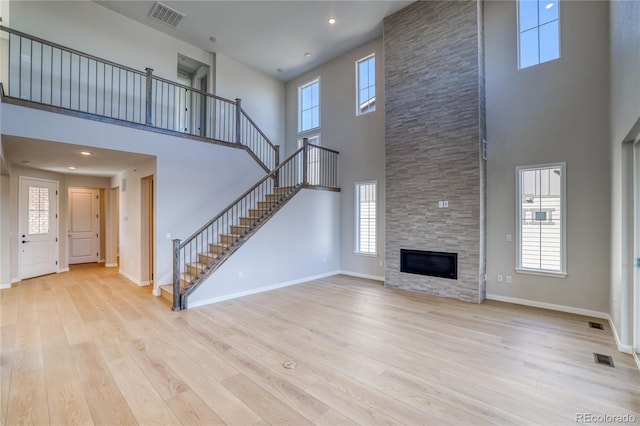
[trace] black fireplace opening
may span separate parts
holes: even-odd
[[[401,249],[401,257],[400,268],[401,272],[439,277],[457,280],[457,253],[437,252],[431,251],[409,250]]]

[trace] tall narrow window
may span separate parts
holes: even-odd
[[[556,59],[560,57],[560,39],[559,6],[560,4],[558,0],[518,0],[518,7],[519,39],[519,67],[520,69]]]
[[[309,131],[320,127],[320,97],[319,93],[320,87],[320,81],[317,79],[300,87],[299,88],[299,96],[298,100],[299,108],[299,123],[298,132],[301,133]]]
[[[357,86],[356,113],[358,115],[362,115],[375,110],[376,93],[375,78],[375,55],[371,55],[356,62],[356,76]]]
[[[520,167],[516,168],[517,180],[517,201],[518,221],[517,225],[518,245],[517,269],[523,272],[538,272],[566,275],[565,234],[566,211],[565,206],[565,163],[558,163],[549,165],[530,167]]]
[[[360,182],[355,184],[355,200],[356,222],[356,235],[355,250],[356,254],[376,255],[377,251],[376,247],[377,233],[377,181],[371,181],[369,182]]]

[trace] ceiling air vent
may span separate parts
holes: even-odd
[[[149,16],[154,19],[164,23],[170,25],[175,28],[181,21],[185,15],[163,4],[156,2],[150,11]]]

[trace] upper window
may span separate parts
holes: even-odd
[[[320,81],[317,79],[300,87],[299,88],[298,100],[299,110],[299,122],[298,131],[303,132],[319,128],[320,126],[320,98],[319,93],[320,85]]]
[[[375,79],[375,55],[371,55],[362,59],[356,63],[356,77],[357,85],[356,114],[361,115],[370,112],[375,111],[376,92]]]
[[[559,274],[566,275],[565,250],[565,163],[529,167],[520,167],[516,168],[517,180],[517,197],[518,221],[517,225],[518,245],[517,270],[524,271]]]
[[[356,221],[356,231],[355,252],[359,254],[376,255],[376,238],[377,216],[377,184],[374,180],[373,182],[359,182],[355,183],[355,199]]]
[[[556,59],[560,57],[559,1],[555,0],[518,0],[519,32],[519,67],[520,69]]]

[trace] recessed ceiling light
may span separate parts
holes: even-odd
[[[554,3],[547,3],[545,7],[547,10],[552,8],[554,5]]]
[[[334,25],[336,23],[336,19],[334,18],[330,18],[329,17],[328,22],[330,25]]]
[[[88,151],[82,151],[81,153],[80,151],[81,155],[85,156],[89,156],[93,154],[92,153]]]
[[[306,57],[310,57],[311,55],[311,53],[309,52],[305,52],[304,55]]]
[[[71,170],[76,170],[76,167],[72,166],[68,166],[68,169]]]

